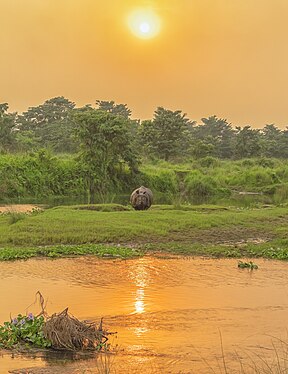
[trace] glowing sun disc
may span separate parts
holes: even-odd
[[[155,37],[160,31],[161,25],[161,21],[159,17],[153,10],[147,9],[138,9],[130,13],[128,17],[128,25],[133,34],[138,37],[144,39],[149,39]]]

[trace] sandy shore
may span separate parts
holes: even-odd
[[[0,214],[3,213],[15,212],[26,213],[31,212],[35,210],[39,210],[43,209],[41,207],[34,204],[15,204],[11,205],[0,205]]]

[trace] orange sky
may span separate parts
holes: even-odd
[[[288,27],[288,0],[0,0],[0,102],[9,102],[10,110],[21,111],[39,104],[52,97],[62,95],[76,102],[78,106],[93,102],[97,99],[126,103],[132,111],[134,118],[151,118],[158,105],[172,110],[181,109],[192,119],[198,120],[213,114],[226,118],[236,125],[261,127],[267,123],[274,123],[281,128],[288,125],[287,91],[288,87],[288,49],[287,45]],[[133,35],[126,24],[126,16],[133,10],[138,7],[153,9],[162,19],[161,33],[153,39],[143,40]]]

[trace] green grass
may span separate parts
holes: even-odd
[[[92,255],[101,257],[106,258],[119,258],[123,259],[140,256],[144,253],[139,250],[134,250],[130,248],[114,246],[94,244],[84,245],[60,245],[37,247],[30,247],[2,248],[0,251],[0,260],[2,261],[22,259],[26,259],[34,257],[47,257],[51,258],[66,257],[86,255]]]
[[[189,255],[198,255],[223,257],[261,257],[281,259],[288,259],[288,236],[287,232],[288,212],[286,207],[275,207],[267,209],[229,209],[217,206],[186,206],[175,209],[171,206],[155,206],[149,211],[120,210],[117,204],[117,211],[113,211],[113,205],[103,211],[93,210],[87,210],[87,206],[57,207],[38,213],[28,215],[12,224],[8,215],[0,215],[0,259],[27,258],[35,256],[46,256],[53,257],[88,254],[101,255],[117,255],[124,257],[138,255],[138,251],[161,251]]]
[[[176,164],[158,160],[154,161],[144,162],[140,165],[140,172],[133,176],[124,168],[116,172],[114,183],[112,180],[107,194],[104,198],[105,202],[111,201],[117,196],[118,202],[121,202],[119,195],[129,196],[133,189],[142,184],[151,188],[154,194],[155,200],[161,203],[166,202],[176,205],[183,201],[194,201],[200,199],[229,197],[232,193],[242,191],[265,193],[274,198],[275,203],[280,204],[288,200],[288,160],[270,159],[261,158],[237,160],[223,160],[207,157],[202,159]],[[23,201],[30,199],[46,201],[57,198],[76,199],[76,201],[87,201],[87,185],[85,181],[86,171],[78,164],[74,155],[53,155],[44,150],[27,154],[10,154],[0,155],[0,197],[2,202],[16,201]],[[103,201],[103,197],[96,196],[97,201]]]

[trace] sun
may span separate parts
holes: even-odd
[[[158,35],[160,31],[161,27],[161,21],[159,17],[153,10],[149,9],[137,9],[132,12],[128,15],[127,22],[129,27],[132,33],[139,38],[144,39],[150,39]]]

